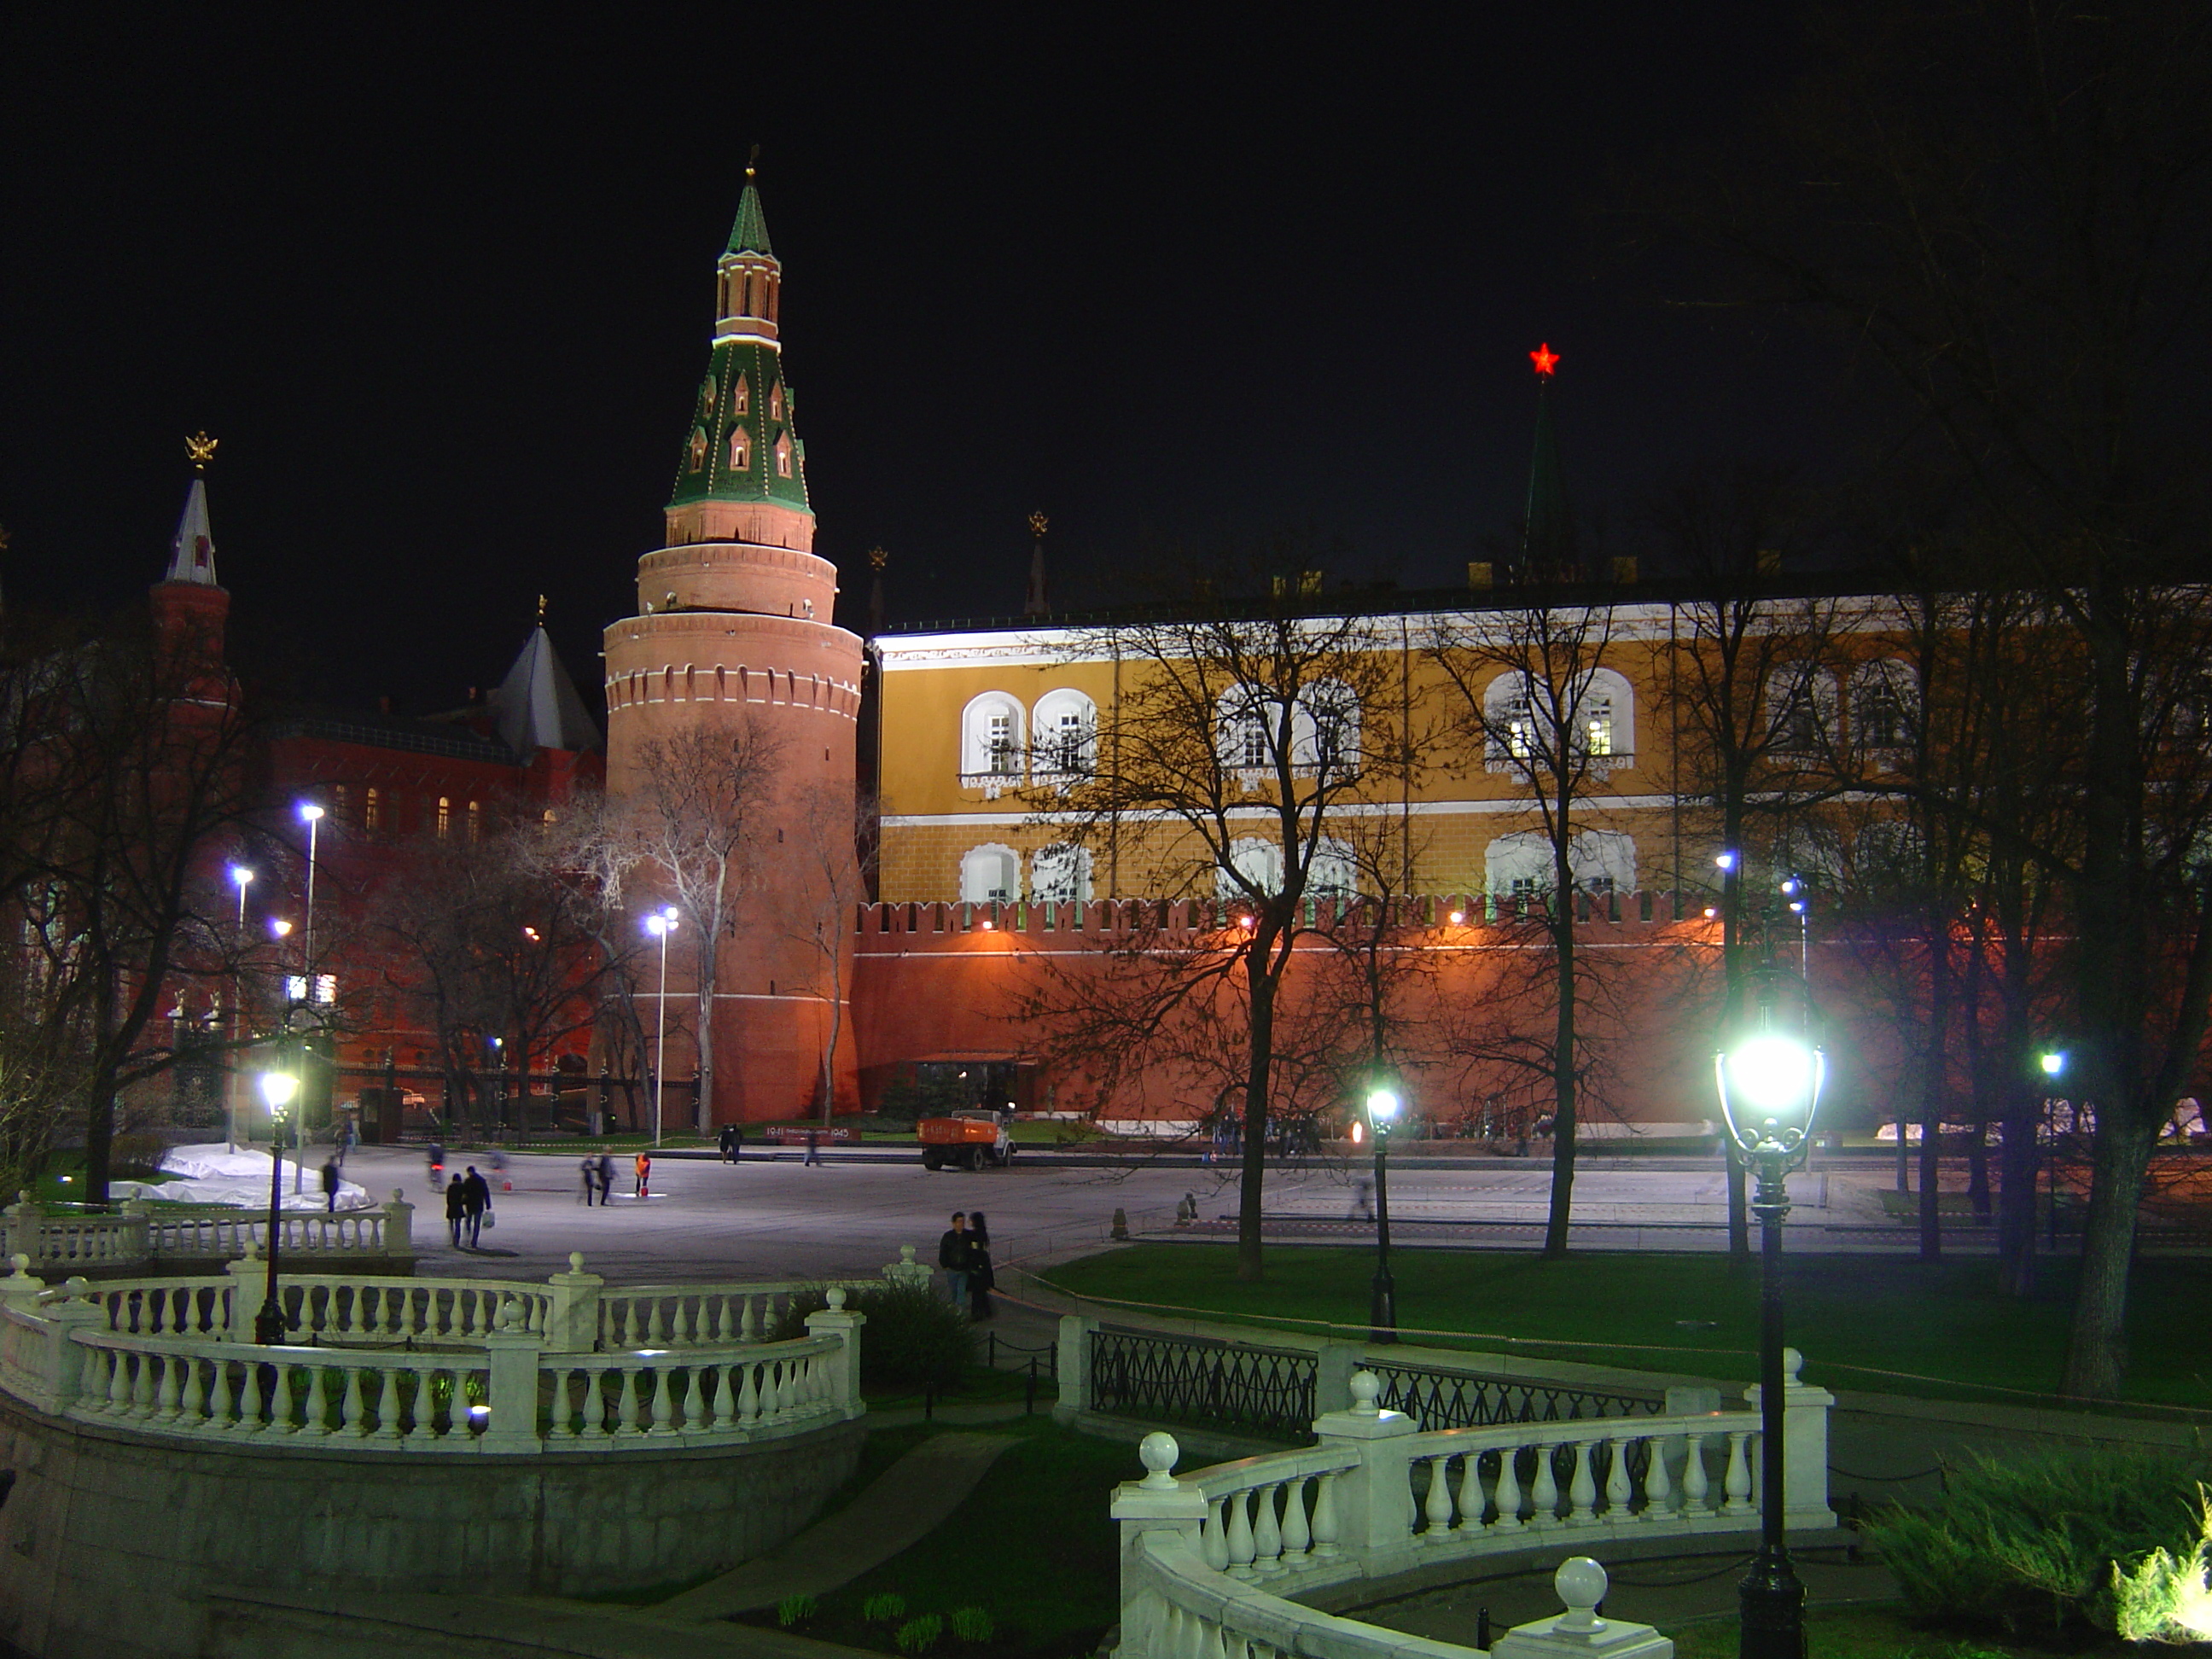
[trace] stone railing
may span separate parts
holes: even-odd
[[[793,1283],[608,1291],[578,1254],[547,1282],[431,1279],[322,1273],[283,1275],[278,1292],[297,1338],[281,1346],[254,1346],[252,1329],[264,1295],[258,1258],[233,1262],[221,1276],[94,1284],[78,1277],[50,1290],[19,1255],[14,1277],[0,1280],[0,1390],[50,1414],[164,1437],[330,1442],[373,1450],[508,1453],[735,1443],[798,1434],[861,1416],[858,1348],[865,1317],[845,1305],[850,1280],[826,1286],[827,1307],[805,1316],[805,1337],[765,1341],[795,1297],[817,1286]]]
[[[1758,1389],[1748,1390],[1751,1408],[1423,1431],[1407,1415],[1376,1407],[1381,1382],[1364,1370],[1352,1377],[1352,1407],[1315,1421],[1316,1446],[1224,1463],[1176,1480],[1179,1446],[1165,1433],[1149,1435],[1139,1452],[1150,1474],[1118,1491],[1111,1510],[1123,1533],[1121,1659],[1175,1659],[1250,1644],[1310,1659],[1373,1659],[1390,1654],[1435,1659],[1467,1651],[1304,1608],[1288,1596],[1352,1581],[1376,1581],[1435,1563],[1473,1559],[1565,1541],[1716,1536],[1757,1530]],[[1827,1394],[1798,1381],[1799,1356],[1787,1355],[1785,1518],[1793,1529],[1833,1526],[1826,1492]]]
[[[140,1199],[127,1201],[112,1215],[46,1209],[24,1196],[0,1214],[0,1255],[27,1256],[35,1268],[103,1272],[146,1265],[156,1260],[226,1260],[266,1249],[269,1224],[265,1212],[211,1206],[164,1210]],[[286,1256],[353,1255],[412,1260],[411,1206],[396,1188],[385,1204],[336,1212],[280,1211],[277,1223],[282,1250]]]

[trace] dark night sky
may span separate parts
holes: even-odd
[[[633,560],[652,546],[706,353],[713,269],[756,141],[770,229],[786,270],[784,335],[824,551],[860,592],[868,546],[890,548],[896,618],[958,617],[1018,608],[1033,507],[1050,514],[1055,583],[1101,592],[1149,545],[1298,529],[1352,544],[1351,573],[1442,583],[1517,516],[1528,459],[1532,346],[1561,351],[1561,437],[1579,509],[1601,518],[1697,458],[1806,455],[1834,386],[1790,337],[1737,334],[1649,301],[1644,276],[1603,257],[1584,213],[1675,144],[1748,134],[1756,91],[1790,73],[1795,33],[1784,7],[1711,4],[1370,11],[881,9],[16,9],[0,29],[0,501],[9,592],[52,604],[115,605],[159,573],[187,477],[181,434],[203,426],[223,441],[210,483],[222,575],[237,599],[236,653],[296,690],[430,705],[497,675],[520,644],[540,590],[579,680],[596,680],[597,627],[631,609]]]

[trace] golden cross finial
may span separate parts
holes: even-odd
[[[537,622],[538,626],[543,627],[546,620],[548,604],[547,596],[542,593],[538,596]]]
[[[210,437],[203,430],[185,439],[188,458],[197,471],[204,471],[208,463],[213,459],[220,441]]]
[[[751,181],[756,176],[757,161],[760,152],[760,147],[757,143],[750,146],[745,175],[748,180]]]
[[[1035,511],[1028,517],[1028,525],[1034,537],[1041,540],[1047,534],[1048,522],[1046,515],[1041,511]]]
[[[878,573],[882,572],[887,563],[888,555],[886,550],[881,544],[869,550],[866,556],[872,568]]]

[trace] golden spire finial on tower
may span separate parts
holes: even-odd
[[[538,596],[537,605],[537,625],[542,628],[546,621],[548,605],[548,597],[542,593]]]
[[[1032,511],[1028,519],[1028,526],[1035,538],[1041,540],[1046,536],[1048,522],[1046,515],[1041,511]]]
[[[215,456],[219,442],[203,430],[185,439],[188,458],[197,471],[204,471],[207,465]]]
[[[868,550],[866,556],[871,568],[878,573],[883,571],[887,562],[888,556],[886,550],[880,544]]]
[[[750,146],[745,172],[745,175],[749,182],[755,179],[757,173],[757,166],[760,152],[759,143],[755,143]]]

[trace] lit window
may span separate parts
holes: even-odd
[[[466,805],[467,836],[471,842],[478,840],[481,833],[482,819],[480,803],[471,800]]]
[[[695,426],[687,444],[687,470],[695,472],[701,471],[704,466],[709,441],[703,428]]]
[[[1595,696],[1586,700],[1583,712],[1587,754],[1595,757],[1606,757],[1613,755],[1613,723],[1611,699],[1606,696]]]
[[[729,435],[729,468],[733,471],[746,471],[750,465],[750,437],[747,429],[742,426],[732,427]]]
[[[342,823],[349,821],[349,790],[345,786],[338,785],[332,787],[332,817],[335,822]]]
[[[441,840],[448,837],[451,826],[451,805],[449,798],[441,796],[438,799],[436,812],[436,835]]]
[[[382,826],[382,804],[380,791],[374,787],[366,791],[364,810],[363,828],[372,833],[379,832]]]
[[[1509,757],[1518,760],[1528,759],[1534,753],[1535,745],[1535,726],[1531,701],[1525,690],[1514,691],[1504,702],[1504,746]]]
[[[1012,848],[1001,844],[990,844],[973,848],[962,857],[961,899],[970,903],[1011,902],[1016,896],[1020,873],[1020,856]]]
[[[785,406],[783,388],[779,384],[772,388],[769,405],[769,413],[772,419],[780,420],[783,417]]]
[[[1015,742],[1012,715],[1005,712],[994,712],[988,717],[986,742],[989,772],[1003,775],[1010,775],[1016,771]]]
[[[1086,902],[1091,896],[1091,857],[1087,849],[1073,845],[1057,844],[1040,848],[1032,858],[1031,896],[1037,902]]]
[[[705,377],[702,388],[701,401],[702,411],[706,414],[711,416],[716,399],[718,389],[715,377],[710,374]]]
[[[792,476],[793,446],[788,434],[779,434],[775,446],[775,467],[779,476],[787,477]]]
[[[749,377],[740,373],[732,381],[731,391],[730,409],[732,415],[742,416],[749,414],[750,405]]]

